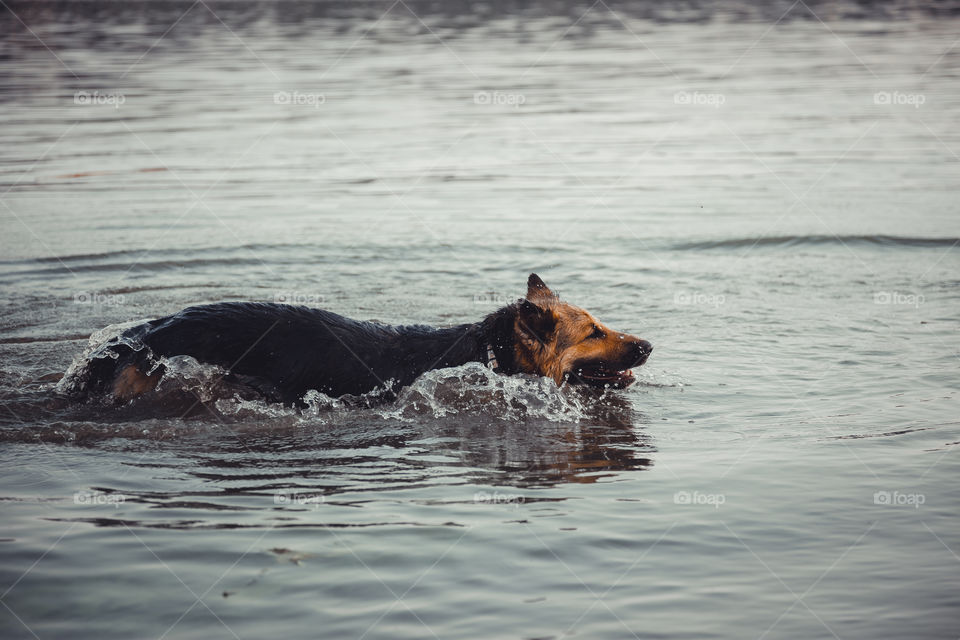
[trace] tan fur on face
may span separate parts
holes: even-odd
[[[528,287],[527,300],[535,304],[554,319],[555,330],[547,335],[539,335],[518,315],[515,325],[515,330],[520,348],[516,353],[517,364],[524,372],[551,377],[560,386],[576,362],[585,360],[618,361],[639,338],[610,329],[585,310],[560,300],[540,279],[536,277],[536,283]],[[598,327],[605,335],[601,338],[591,337]]]
[[[142,373],[135,365],[129,365],[118,374],[114,382],[113,389],[114,396],[119,400],[126,401],[154,389],[160,381],[162,374],[158,373],[150,375]]]

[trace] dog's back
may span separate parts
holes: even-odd
[[[127,330],[118,342],[106,344],[91,355],[87,370],[86,394],[109,392],[118,400],[127,400],[153,388],[164,373],[159,358],[181,355],[191,356],[200,362],[223,367],[230,378],[254,389],[268,400],[296,404],[308,390],[314,389],[332,396],[358,395],[380,387],[390,389],[408,384],[424,369],[411,360],[411,353],[421,353],[427,359],[444,341],[437,338],[450,331],[422,326],[397,327],[350,319],[325,310],[273,303],[228,302],[190,307],[176,314],[147,322]]]

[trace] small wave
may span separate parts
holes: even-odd
[[[675,244],[672,248],[678,250],[736,249],[741,248],[765,247],[832,246],[868,246],[924,248],[947,247],[960,243],[960,238],[945,237],[941,238],[929,238],[883,235],[792,235],[790,236],[772,236],[752,238],[738,238],[698,241]]]
[[[67,254],[16,260],[2,260],[0,264],[35,263],[66,263],[71,264],[83,262],[101,261],[120,258],[133,257],[141,257],[145,255],[170,257],[172,261],[178,261],[177,257],[188,259],[192,256],[222,253],[230,253],[258,251],[287,251],[313,245],[284,243],[269,244],[261,243],[249,243],[236,246],[227,246],[213,245],[195,248],[188,251],[177,249],[127,249],[93,253]]]
[[[254,256],[247,258],[215,258],[174,260],[123,262],[109,262],[98,264],[69,265],[65,263],[38,269],[25,269],[16,271],[15,275],[19,278],[27,276],[48,276],[52,274],[68,274],[73,275],[81,273],[116,272],[126,273],[131,272],[155,272],[168,271],[174,269],[196,269],[214,266],[232,267],[241,266],[254,266],[263,264],[263,260]]]
[[[828,437],[827,440],[835,440],[858,439],[886,437],[892,437],[909,434],[914,432],[931,430],[934,427],[909,427],[899,430],[877,433],[861,433]]]

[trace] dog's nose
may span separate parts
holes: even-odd
[[[640,366],[646,361],[653,349],[653,347],[651,343],[645,340],[639,339],[634,345],[634,352],[636,360],[636,364],[632,366]]]

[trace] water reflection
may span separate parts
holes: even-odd
[[[435,451],[457,456],[465,466],[498,472],[497,483],[514,486],[549,486],[567,482],[590,483],[621,471],[640,470],[650,466],[653,447],[648,436],[637,426],[646,421],[635,413],[628,398],[617,395],[609,395],[588,405],[586,418],[575,424],[534,423],[530,424],[504,423],[488,423],[472,424],[468,421],[457,421],[440,425]]]
[[[222,424],[215,443],[208,442],[201,453],[194,449],[183,454],[191,460],[189,473],[206,481],[254,482],[254,486],[235,487],[241,492],[262,490],[257,480],[270,480],[270,490],[309,491],[329,496],[362,492],[416,488],[437,482],[439,469],[445,484],[457,484],[467,480],[478,484],[543,487],[572,482],[587,484],[623,471],[642,470],[652,465],[654,446],[642,427],[646,420],[634,410],[628,396],[609,394],[586,405],[586,415],[579,422],[552,422],[540,419],[510,421],[484,414],[465,414],[421,421],[417,424],[382,418],[371,411],[348,410],[327,415],[323,422],[312,424],[295,419],[263,423]],[[209,433],[197,433],[191,438],[197,446],[210,437]]]

